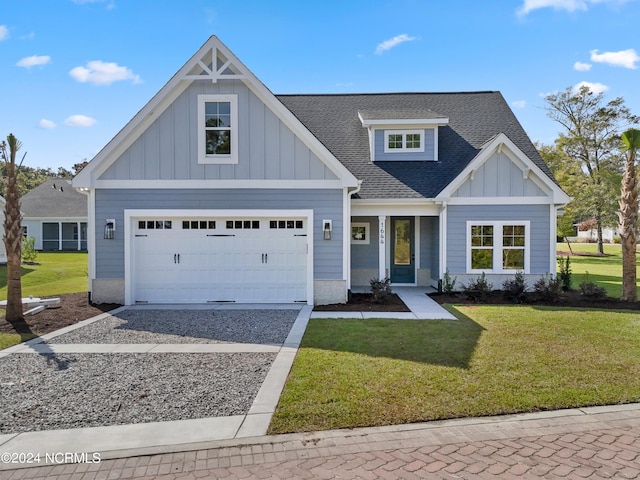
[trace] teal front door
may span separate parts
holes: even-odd
[[[415,283],[415,252],[414,217],[392,217],[391,222],[392,241],[391,246],[390,278],[392,283],[402,283],[411,284]]]

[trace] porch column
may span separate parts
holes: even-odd
[[[81,223],[79,220],[76,224],[77,228],[77,250],[80,251],[81,249]]]
[[[386,258],[385,254],[386,250],[386,216],[379,216],[379,269],[378,278],[381,280],[386,277]]]

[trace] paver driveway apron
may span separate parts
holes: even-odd
[[[170,444],[190,443],[265,434],[309,317],[312,307],[296,305],[209,305],[165,307],[141,306],[123,308],[0,352],[0,447],[6,452],[93,451],[105,455],[132,448],[152,448]]]

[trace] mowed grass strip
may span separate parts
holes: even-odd
[[[546,308],[523,306],[461,306],[450,309],[459,317],[460,321],[427,321],[327,319],[311,319],[268,433],[295,432],[405,423],[439,419],[512,413],[605,404],[627,403],[640,400],[640,316],[634,312]]]
[[[574,255],[570,257],[572,273],[572,289],[578,289],[580,283],[585,280],[587,271],[589,274],[589,280],[594,282],[606,289],[607,295],[615,298],[619,298],[621,293],[622,259],[621,246],[616,244],[604,244],[603,247],[606,257],[596,256],[597,250],[597,244],[572,243],[571,247],[574,253],[589,254],[584,256],[578,255]],[[558,252],[568,253],[569,249],[566,243],[558,243],[557,248]],[[637,293],[640,299],[640,286]]]
[[[37,265],[22,265],[21,270],[22,293],[24,297],[32,296],[36,297],[53,296],[71,293],[86,292],[88,288],[88,254],[84,252],[38,252]],[[0,299],[7,299],[7,266],[3,264],[0,268]]]

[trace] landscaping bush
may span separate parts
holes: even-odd
[[[33,263],[36,261],[38,253],[35,249],[35,241],[36,241],[35,237],[24,237],[22,243],[22,249],[21,256],[22,262],[27,263]]]
[[[516,272],[514,279],[509,279],[504,281],[502,285],[503,289],[503,295],[505,299],[516,302],[520,303],[524,300],[525,294],[527,287],[525,279],[523,272]]]
[[[474,280],[470,280],[467,285],[463,287],[463,291],[466,297],[471,300],[476,301],[480,301],[486,298],[492,291],[493,285],[487,281],[484,271],[481,275]]]
[[[387,277],[381,280],[377,278],[370,280],[372,299],[372,303],[384,303],[389,300],[392,294],[390,283],[390,278]]]
[[[559,268],[559,272],[558,276],[561,283],[561,287],[563,291],[568,291],[571,289],[572,279],[572,274],[570,262],[570,256],[560,256],[557,260]]]
[[[455,292],[455,286],[457,279],[457,277],[451,277],[449,273],[449,270],[447,269],[444,275],[444,277],[442,283],[442,289],[443,293],[448,294]]]
[[[534,289],[537,297],[545,301],[555,302],[560,299],[562,292],[562,287],[561,280],[557,277],[547,274],[534,283]]]
[[[581,295],[593,299],[602,299],[606,297],[606,290],[602,287],[598,285],[594,282],[590,280],[588,272],[585,272],[585,276],[583,282],[580,283],[579,287]]]

